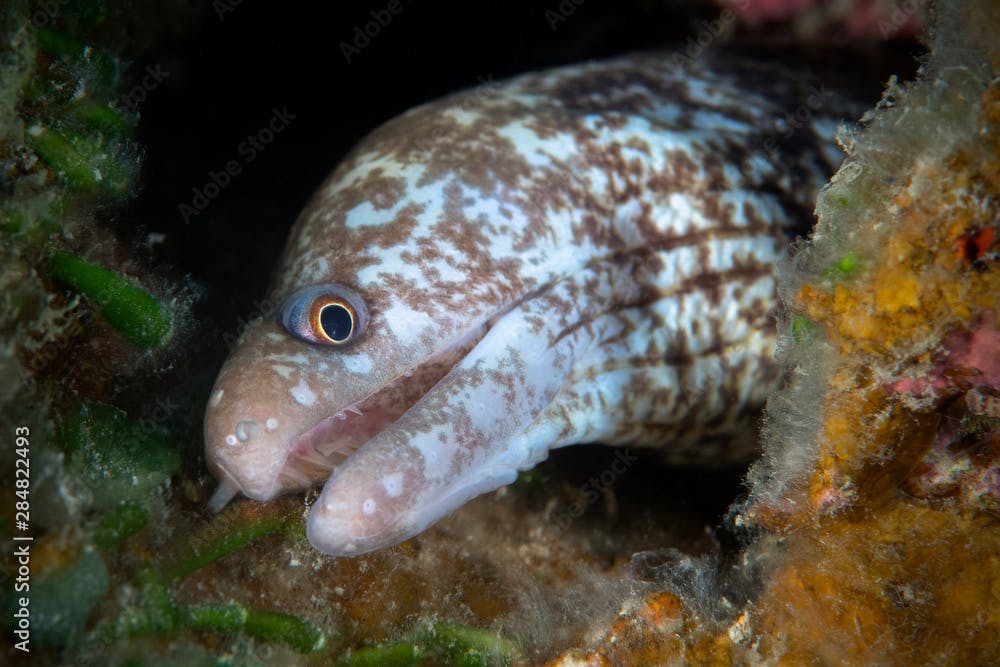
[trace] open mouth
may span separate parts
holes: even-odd
[[[426,359],[418,366],[406,371],[362,399],[323,419],[294,438],[290,446],[275,483],[278,489],[306,489],[326,479],[334,469],[370,440],[395,422],[459,363],[488,331],[488,325],[482,325],[471,330]]]
[[[396,401],[386,400],[403,393],[394,386],[400,382],[398,378],[392,384],[335,414],[323,419],[314,426],[296,437],[292,442],[276,483],[279,488],[307,488],[328,476],[333,469],[374,436],[399,418],[409,407],[399,395]]]

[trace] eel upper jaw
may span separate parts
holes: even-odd
[[[404,372],[390,380],[367,396],[323,418],[291,439],[285,459],[274,482],[269,498],[291,489],[308,489],[325,480],[333,470],[371,439],[390,426],[464,358],[467,353],[481,340],[488,330],[488,324],[481,324],[473,327],[428,357],[419,365]],[[216,495],[222,494],[227,482],[222,481]],[[226,503],[239,491],[238,487],[226,497]]]

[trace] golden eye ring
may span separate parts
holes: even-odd
[[[287,298],[281,307],[280,322],[288,332],[309,343],[334,347],[344,347],[357,341],[367,325],[368,315],[364,300],[353,290],[336,282],[308,287],[297,291]]]
[[[355,310],[350,304],[343,300],[330,295],[330,298],[319,297],[314,300],[310,309],[310,317],[312,325],[312,331],[325,342],[332,345],[343,345],[350,341],[353,335],[357,318]]]

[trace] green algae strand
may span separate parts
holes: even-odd
[[[244,633],[257,639],[269,642],[283,643],[301,653],[310,653],[318,651],[325,645],[326,639],[322,631],[315,626],[294,616],[278,612],[258,610],[248,610],[244,625]]]
[[[166,570],[167,576],[173,579],[180,579],[244,547],[260,537],[284,529],[287,519],[274,517],[266,517],[244,522],[234,521],[224,518],[192,538],[187,545]]]
[[[447,665],[455,667],[505,667],[514,663],[520,654],[516,646],[510,641],[499,636],[494,632],[450,623],[436,622],[427,627],[420,635],[420,641],[431,652],[442,657]]]
[[[103,267],[86,261],[68,252],[58,251],[48,261],[54,278],[88,297],[97,307],[106,320],[128,340],[139,347],[150,348],[163,345],[169,337],[172,329],[172,313],[167,307],[142,287]]]
[[[235,633],[242,630],[246,622],[248,615],[247,610],[237,603],[194,605],[185,609],[185,624],[194,629],[226,633]]]
[[[425,664],[425,654],[420,647],[408,642],[396,642],[366,647],[354,651],[340,663],[344,667],[420,667]]]
[[[192,629],[228,634],[241,633],[269,643],[281,643],[301,653],[314,653],[326,645],[326,637],[319,628],[295,616],[278,612],[262,610],[248,609],[235,602],[220,604],[193,605],[182,611],[183,624]]]
[[[113,90],[118,81],[119,69],[117,59],[101,49],[63,33],[43,28],[36,28],[35,35],[40,51],[70,64],[76,68],[101,92],[107,92]]]

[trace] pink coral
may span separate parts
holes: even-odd
[[[923,377],[902,379],[891,384],[890,389],[901,394],[921,394],[934,393],[952,388],[966,388],[981,387],[991,390],[1000,390],[1000,330],[996,329],[995,314],[988,310],[980,316],[977,328],[971,332],[963,332],[950,335],[942,342],[943,353],[939,355],[930,371]]]
[[[869,40],[883,40],[899,37],[914,37],[924,26],[926,3],[922,0],[857,0],[833,3],[816,0],[719,0],[720,4],[750,26],[766,22],[791,22],[797,32],[806,36],[814,36],[818,34],[845,33],[851,37]]]

